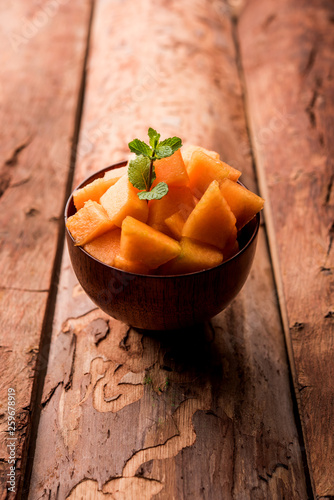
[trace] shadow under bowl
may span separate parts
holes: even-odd
[[[73,269],[80,284],[92,301],[107,314],[136,328],[150,330],[172,330],[186,327],[208,320],[226,308],[240,291],[248,276],[255,254],[260,218],[258,213],[238,234],[239,252],[228,260],[213,268],[189,274],[172,276],[142,275],[128,272],[112,267],[97,260],[76,244],[66,227],[66,238]],[[121,162],[105,168],[89,177],[79,185],[77,189],[104,175],[106,171],[125,166],[127,162]],[[65,207],[65,220],[76,212],[72,193]]]

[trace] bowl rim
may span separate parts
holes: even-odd
[[[220,264],[211,268],[205,269],[191,273],[167,275],[153,274],[151,275],[131,272],[111,266],[99,260],[90,254],[80,246],[76,246],[75,241],[66,225],[68,209],[73,197],[74,192],[88,184],[92,177],[99,178],[102,173],[128,165],[128,160],[123,160],[101,169],[89,175],[79,184],[72,190],[65,205],[64,216],[65,227],[67,234],[70,238],[75,246],[82,252],[90,258],[94,260],[101,265],[113,270],[119,272],[134,276],[157,279],[167,279],[184,278],[205,273],[213,272],[213,271],[224,267],[246,251],[256,237],[258,233],[260,225],[260,211],[255,215],[256,221],[255,227],[247,243],[234,255]],[[238,180],[237,183],[247,189],[248,189],[243,183]]]

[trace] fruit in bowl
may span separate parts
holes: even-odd
[[[227,306],[243,286],[249,272],[255,251],[260,211],[264,203],[263,199],[246,189],[238,180],[241,173],[220,160],[218,154],[197,146],[181,147],[181,140],[176,137],[162,141],[156,131],[149,129],[150,145],[136,139],[129,144],[130,150],[137,154],[135,159],[108,167],[88,178],[73,192],[68,201],[65,213],[68,247],[73,267],[79,281],[86,292],[99,307],[112,316],[138,328],[155,330],[179,328],[209,319]]]

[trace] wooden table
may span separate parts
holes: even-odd
[[[333,1],[327,0],[206,0],[160,1],[92,0],[2,0],[0,8],[1,35],[1,152],[0,195],[1,267],[0,498],[47,499],[201,499],[218,500],[334,498],[334,338],[333,267],[334,207],[333,190],[334,128]],[[255,261],[246,285],[231,306],[206,325],[169,335],[141,333],[105,315],[91,303],[75,280],[64,245],[63,207],[73,186],[92,172],[127,156],[127,143],[135,137],[144,138],[150,125],[166,136],[175,135],[218,151],[225,161],[242,170],[244,183],[267,199]],[[8,418],[15,408],[15,433],[8,425]]]

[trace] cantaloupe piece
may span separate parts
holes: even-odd
[[[73,198],[74,204],[77,210],[83,207],[85,202],[89,200],[100,202],[99,201],[102,195],[106,192],[108,188],[115,184],[119,178],[127,172],[127,166],[107,171],[103,177],[96,179],[82,188],[81,188],[73,192]]]
[[[182,216],[186,219],[195,206],[195,201],[193,195],[188,187],[169,187],[168,193],[161,200],[151,200],[148,205],[149,209],[149,213],[147,221],[147,224],[156,229],[172,237],[174,236],[164,221],[176,212],[180,212]]]
[[[103,207],[98,203],[94,201],[88,200],[82,208],[72,216],[67,219],[66,225],[75,241],[76,246],[83,245],[89,242],[115,227],[113,223],[109,218]]]
[[[138,261],[135,261],[126,259],[120,255],[116,255],[114,262],[114,267],[129,272],[141,274],[149,274],[150,269],[142,263]]]
[[[108,171],[104,174],[104,179],[107,180],[116,179],[116,181],[115,182],[124,175],[127,174],[128,170],[128,165],[125,165],[125,166],[117,168],[112,169]]]
[[[121,227],[123,220],[129,215],[141,221],[146,222],[148,215],[148,205],[146,201],[138,198],[138,190],[129,182],[127,174],[125,174],[112,186],[103,195],[100,200],[101,205],[104,207],[111,221],[119,227]]]
[[[173,214],[165,220],[165,223],[169,229],[172,236],[174,238],[177,240],[180,240],[182,236],[182,231],[185,223],[185,219],[180,211]]]
[[[239,230],[253,218],[264,206],[264,199],[240,185],[227,179],[222,181],[220,188],[221,192],[229,205],[237,220],[236,224],[238,229]]]
[[[153,187],[160,182],[165,182],[169,186],[175,186],[179,187],[188,185],[189,180],[186,168],[180,150],[177,150],[174,154],[169,157],[154,161],[154,164],[156,179],[153,184]]]
[[[241,172],[228,165],[220,160],[216,160],[201,151],[197,150],[192,153],[188,168],[189,182],[189,186],[195,196],[199,199],[214,179],[220,183],[224,178],[228,178],[234,181],[237,181],[241,174]]]
[[[216,248],[188,238],[182,238],[180,242],[181,250],[179,256],[163,265],[158,269],[162,274],[171,275],[175,274],[176,275],[190,273],[214,267],[222,263],[223,261],[223,252]]]
[[[116,228],[112,230],[105,233],[97,238],[86,244],[82,247],[91,255],[102,262],[113,267],[115,258],[119,254],[120,246],[121,228]]]
[[[215,246],[222,250],[233,233],[237,233],[235,224],[236,219],[226,201],[220,191],[218,181],[213,181],[208,188],[186,221],[182,232],[182,236],[197,240],[207,244]]]
[[[186,167],[186,169],[188,169],[189,163],[192,155],[194,151],[201,151],[212,158],[216,160],[220,160],[220,156],[217,152],[209,150],[200,146],[192,145],[186,145],[181,148],[181,152],[184,163]]]
[[[180,244],[175,240],[128,215],[124,220],[122,225],[121,244],[121,248],[120,255],[126,259],[133,261],[139,261],[150,269],[155,269],[166,262],[174,258],[180,253],[181,249]]]

